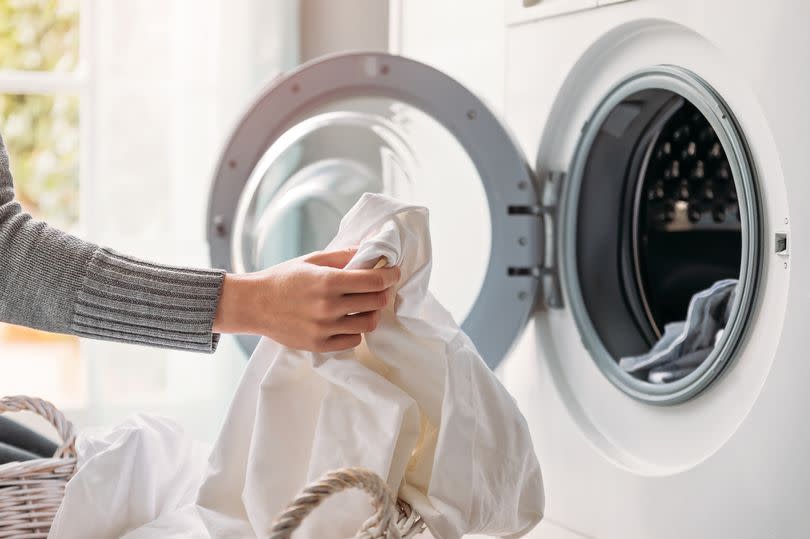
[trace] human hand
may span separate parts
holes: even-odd
[[[226,274],[213,328],[214,332],[255,334],[269,337],[287,347],[318,352],[336,351],[356,347],[361,341],[361,334],[373,331],[379,322],[380,310],[385,308],[391,299],[391,289],[400,279],[400,271],[398,267],[363,270],[343,270],[357,250],[350,249],[328,252],[318,252],[287,261],[262,271],[246,274]]]

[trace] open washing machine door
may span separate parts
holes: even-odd
[[[236,272],[252,272],[324,247],[336,232],[341,218],[365,191],[380,192],[430,208],[434,256],[431,289],[472,339],[490,367],[497,366],[523,328],[531,312],[539,283],[547,280],[550,302],[560,302],[553,272],[545,270],[545,212],[533,174],[523,154],[493,113],[472,93],[443,72],[407,58],[377,52],[344,54],[316,60],[274,81],[251,106],[234,131],[222,155],[213,184],[209,209],[208,232],[213,266]],[[245,350],[251,351],[259,339],[246,336],[239,338]]]

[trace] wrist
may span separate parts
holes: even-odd
[[[213,331],[217,333],[252,333],[250,321],[245,317],[251,310],[247,303],[251,299],[250,284],[250,279],[245,275],[227,273],[223,279],[219,302],[216,312],[213,325]]]

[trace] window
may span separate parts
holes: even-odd
[[[75,70],[79,62],[79,9],[78,0],[4,0],[0,5],[0,66],[3,70],[30,71],[70,72]]]
[[[139,0],[119,3],[100,0],[0,0],[0,130],[10,150],[17,196],[28,211],[69,232],[130,255],[162,263],[201,267],[210,266],[205,235],[205,215],[212,172],[223,143],[245,106],[268,80],[296,63],[298,38],[297,2],[269,3],[262,0]],[[154,413],[174,418],[200,439],[213,438],[247,359],[232,339],[225,337],[214,356],[55,336],[6,325],[0,327],[0,395],[25,394],[50,399],[79,427],[114,424],[132,412]]]
[[[75,231],[79,223],[80,118],[79,111],[84,88],[80,55],[81,9],[79,2],[74,0],[25,1],[21,0],[0,0],[0,130],[11,158],[17,199],[29,213],[64,229]],[[53,335],[0,323],[0,394],[17,393],[22,386],[32,393],[44,395],[66,405],[81,405],[84,397],[84,378],[78,340],[72,337]]]

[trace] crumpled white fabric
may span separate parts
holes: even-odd
[[[67,486],[66,496],[49,537],[53,539],[95,538],[154,539],[251,539],[266,536],[273,519],[300,489],[326,472],[348,466],[363,466],[376,472],[424,518],[436,539],[454,539],[470,532],[503,537],[523,536],[541,520],[544,504],[542,477],[525,421],[514,402],[449,315],[427,290],[431,264],[427,210],[368,193],[345,216],[330,250],[360,245],[349,268],[372,267],[382,259],[403,269],[394,305],[384,313],[378,328],[355,350],[333,354],[314,354],[287,349],[264,338],[252,356],[207,464],[201,451],[176,425],[166,420],[139,416],[101,436],[80,438],[80,470]],[[352,538],[372,511],[364,494],[353,491],[336,494],[307,518],[295,538]]]
[[[77,439],[78,467],[77,473],[67,484],[64,497],[49,534],[49,539],[109,539],[122,537],[129,531],[174,513],[176,509],[193,503],[204,476],[210,447],[189,438],[178,424],[166,419],[137,414],[110,430],[80,434]],[[189,537],[185,532],[191,528],[182,525],[183,533],[176,537]],[[171,537],[164,533],[152,537]]]
[[[473,344],[428,291],[431,255],[427,208],[409,206],[381,195],[365,194],[343,219],[338,233],[327,249],[361,246],[347,268],[374,267],[381,257],[401,267],[402,275],[394,306],[384,312],[377,330],[364,336],[364,344],[352,351],[329,354],[316,354],[289,350],[265,338],[253,354],[211,456],[209,474],[199,493],[198,505],[206,509],[208,528],[230,537],[228,526],[248,521],[257,537],[267,536],[273,518],[304,485],[331,470],[347,466],[365,466],[386,479],[391,489],[422,515],[436,539],[455,539],[468,532],[515,538],[532,529],[542,517],[544,497],[540,468],[534,453],[528,427],[514,401],[479,356]],[[353,537],[371,510],[363,495],[355,491],[336,495],[307,519],[298,536],[322,539]]]

